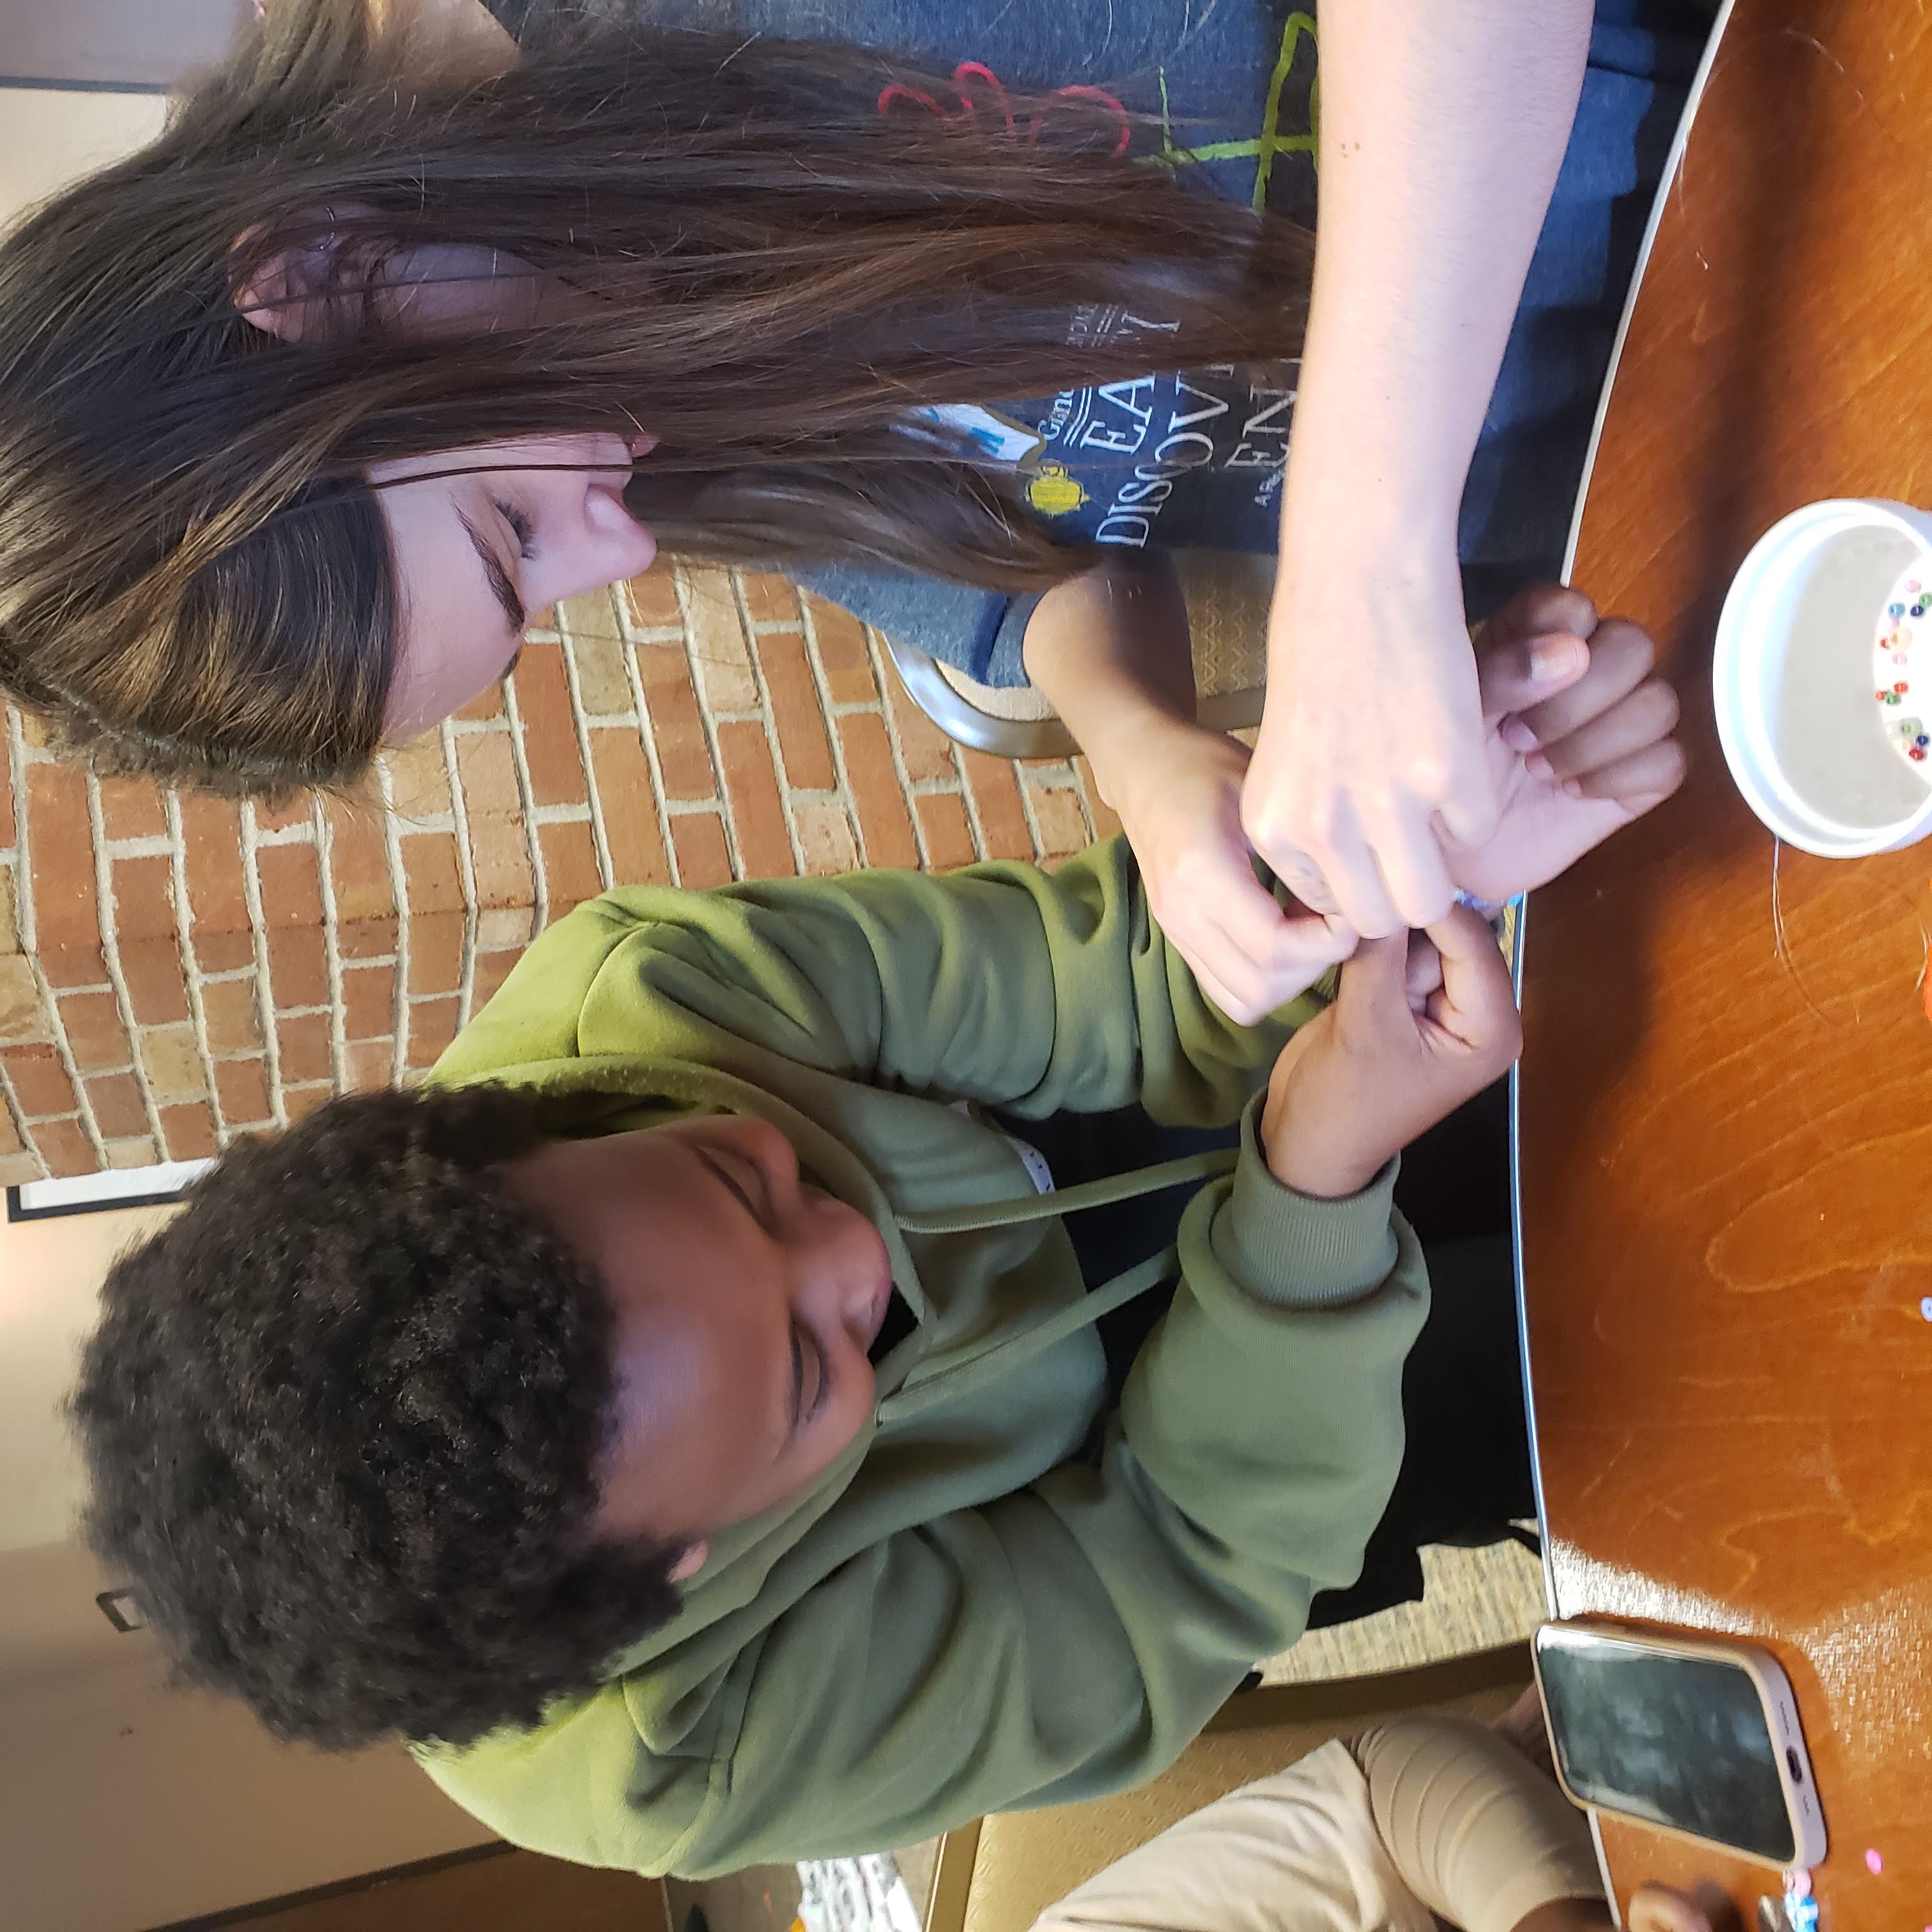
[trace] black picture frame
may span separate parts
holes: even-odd
[[[61,1218],[70,1216],[167,1204],[182,1198],[193,1178],[169,1187],[130,1194],[110,1194],[94,1200],[85,1199],[40,1206],[31,1205],[23,1201],[20,1186],[9,1186],[6,1190],[6,1222],[10,1224]],[[102,1170],[104,1176],[118,1170]]]

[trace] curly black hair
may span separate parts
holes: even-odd
[[[590,1270],[502,1184],[494,1169],[550,1137],[530,1099],[499,1087],[377,1093],[336,1100],[286,1134],[238,1144],[196,1185],[183,1213],[112,1269],[70,1406],[92,1481],[88,1540],[135,1593],[189,1682],[236,1694],[279,1736],[343,1749],[393,1736],[461,1745],[504,1724],[532,1724],[553,1698],[593,1684],[616,1652],[671,1616],[680,1600],[668,1574],[679,1550],[598,1542],[592,1524],[614,1390],[610,1305]]]

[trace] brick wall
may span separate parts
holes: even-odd
[[[687,886],[874,865],[947,868],[982,856],[1061,857],[1113,826],[1079,761],[1022,766],[956,748],[913,708],[874,638],[844,613],[764,574],[667,569],[566,607],[524,652],[514,676],[440,728],[382,760],[368,802],[308,800],[272,810],[92,778],[51,758],[20,716],[8,712],[0,761],[0,1184],[211,1154],[238,1132],[289,1124],[331,1094],[407,1078],[430,1066],[542,925],[610,884],[674,882]]]

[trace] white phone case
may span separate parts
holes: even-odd
[[[1596,1619],[1566,1619],[1540,1626],[1532,1647],[1540,1696],[1544,1633],[1561,1631],[1568,1640],[1594,1638],[1673,1656],[1702,1658],[1729,1664],[1745,1672],[1758,1694],[1777,1751],[1777,1772],[1797,1851],[1790,1865],[1804,1868],[1822,1863],[1828,1848],[1824,1822],[1792,1688],[1784,1669],[1768,1652],[1755,1645],[1675,1633],[1667,1635]],[[1783,1864],[1647,1817],[1618,1813],[1649,1828],[1778,1870]],[[1571,1790],[1563,1776],[1562,1755],[1552,1732],[1551,1756],[1558,1780],[1572,1802],[1593,1814],[1600,1807]]]

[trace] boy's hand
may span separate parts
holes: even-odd
[[[1625,1921],[1627,1932],[1736,1932],[1738,1916],[1723,1888],[1708,1883],[1698,1885],[1688,1897],[1672,1888],[1654,1884],[1642,1886],[1631,1896]]]
[[[1249,754],[1240,742],[1217,731],[1163,721],[1150,730],[1105,787],[1137,859],[1152,912],[1164,934],[1187,962],[1204,993],[1238,1024],[1252,1024],[1301,992],[1354,948],[1357,935],[1339,919],[1284,909],[1257,880],[1240,818],[1240,786]]]
[[[1517,1057],[1522,1036],[1509,972],[1489,926],[1474,913],[1458,908],[1425,935],[1401,935],[1362,944],[1342,970],[1334,1004],[1292,1039],[1274,1066],[1261,1124],[1263,1150],[1272,1173],[1286,1185],[1311,1196],[1340,1198],[1358,1192],[1408,1143],[1498,1078]]]
[[[1489,766],[1501,813],[1496,832],[1475,847],[1443,838],[1442,849],[1455,883],[1478,898],[1499,902],[1549,881],[1604,838],[1663,802],[1681,785],[1685,770],[1683,752],[1672,735],[1679,712],[1675,691],[1654,674],[1654,648],[1646,632],[1624,620],[1598,621],[1593,605],[1580,592],[1550,583],[1521,592],[1480,628],[1476,642]]]

